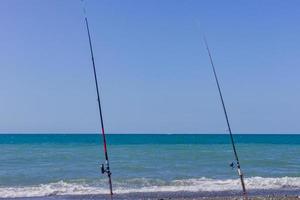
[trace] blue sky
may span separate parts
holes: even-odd
[[[105,124],[108,133],[218,133],[226,131],[226,125],[209,61],[202,39],[205,33],[212,51],[234,133],[300,133],[299,117],[300,113],[300,79],[299,57],[300,47],[300,2],[295,0],[283,1],[269,0],[238,1],[158,0],[87,0],[87,9],[94,46],[96,63],[100,80]],[[96,132],[99,128],[96,98],[87,37],[84,22],[81,2],[74,0],[2,0],[0,8],[1,29],[0,34],[0,92],[0,132]]]

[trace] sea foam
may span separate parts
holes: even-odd
[[[180,191],[193,192],[211,192],[232,191],[241,190],[240,182],[239,179],[227,179],[223,180],[206,178],[192,179],[175,180],[167,182],[159,180],[154,180],[142,178],[140,179],[128,180],[128,185],[126,181],[118,182],[114,181],[114,190],[116,194],[136,193],[143,192],[176,192]],[[86,183],[70,182],[59,181],[55,183],[43,184],[35,186],[13,187],[0,187],[0,197],[4,198],[27,197],[36,197],[62,195],[80,195],[103,194],[108,193],[108,188],[93,186]],[[280,189],[289,190],[300,189],[300,177],[265,178],[261,177],[253,177],[244,179],[248,190],[257,190]],[[130,186],[133,181],[135,186]],[[136,186],[140,184],[140,188]]]

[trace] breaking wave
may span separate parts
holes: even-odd
[[[132,179],[125,181],[115,181],[114,184],[115,193],[122,194],[130,193],[155,192],[176,192],[180,191],[193,192],[214,192],[227,191],[240,190],[241,188],[239,179],[224,179],[226,180],[204,178],[194,179],[188,179],[168,181],[141,178],[139,179]],[[107,194],[109,188],[103,187],[103,183],[100,185],[90,184],[83,181],[69,182],[60,181],[55,183],[43,184],[35,186],[4,187],[0,187],[0,197],[4,198],[27,197],[56,196],[54,195],[78,195]],[[300,189],[300,177],[264,178],[260,177],[245,178],[246,185],[249,190],[264,189],[262,190],[275,189]]]

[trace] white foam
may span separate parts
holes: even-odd
[[[62,181],[56,182],[58,183],[42,184],[37,186],[15,187],[4,187],[0,188],[0,197],[6,197],[4,198],[13,197],[36,197],[40,196],[61,195],[73,195],[88,194],[92,194],[105,193],[106,191],[105,192],[104,188],[102,192],[101,188],[89,187],[90,186],[84,184],[68,183]]]
[[[240,190],[241,188],[239,179],[229,179],[223,180],[203,178],[197,179],[174,180],[169,182],[156,181],[142,178],[144,179],[134,179],[135,185],[141,185],[141,187],[130,187],[130,179],[126,185],[126,181],[121,183],[115,183],[115,193],[122,194],[136,192],[173,192],[177,191],[198,192],[206,191],[209,192],[219,191]],[[0,197],[6,198],[21,197],[31,197],[57,195],[73,195],[96,194],[107,194],[108,190],[107,188],[92,186],[85,183],[69,183],[62,181],[56,183],[42,184],[37,186],[15,187],[0,187]],[[290,177],[272,178],[252,177],[245,179],[245,183],[248,189],[300,189],[300,177]]]

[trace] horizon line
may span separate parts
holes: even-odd
[[[133,134],[140,135],[226,135],[230,133],[211,132],[205,133],[206,132],[192,133],[170,133],[164,132],[160,133],[140,132],[142,133],[136,132],[124,132],[118,133],[115,132],[111,133],[105,133],[108,135],[135,135]],[[48,134],[58,135],[62,135],[66,134],[67,135],[78,135],[82,134],[93,135],[100,135],[100,131],[99,133],[95,132],[0,132],[0,135],[11,134],[15,134],[34,135],[44,135]],[[281,132],[283,133],[275,132],[274,133],[268,132],[236,132],[238,133],[233,133],[233,135],[284,135],[282,134],[289,135],[299,135],[300,133],[300,132]]]

